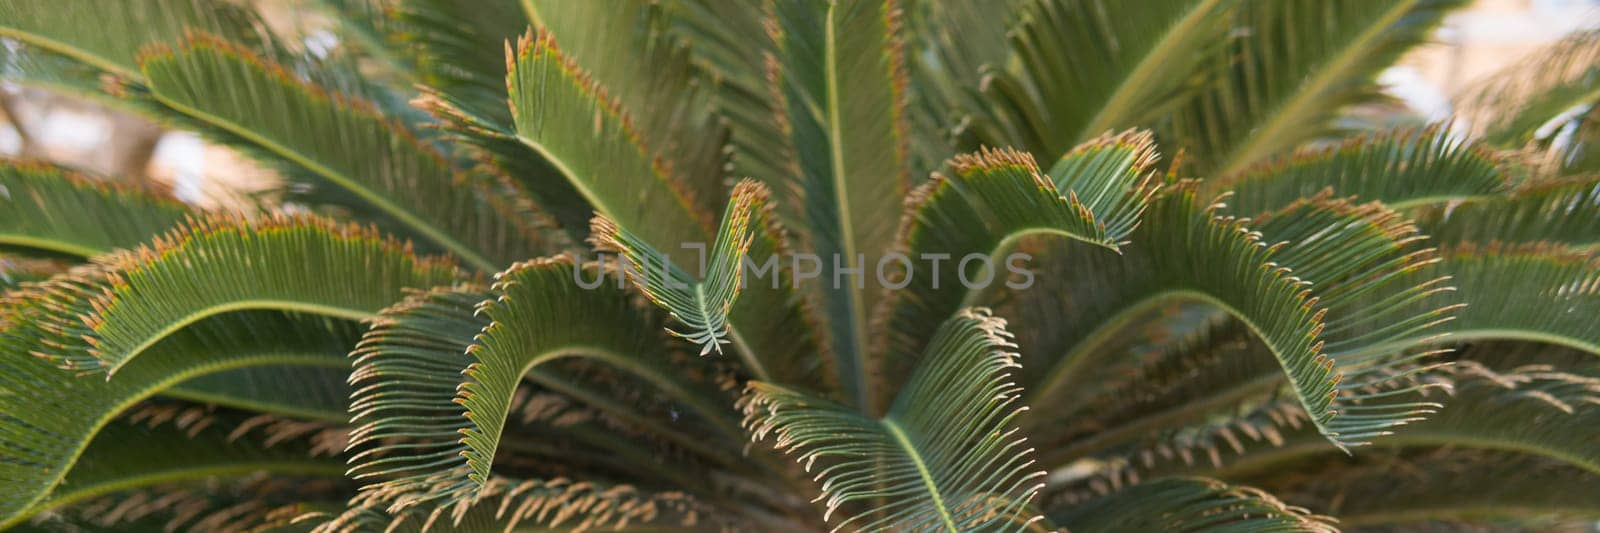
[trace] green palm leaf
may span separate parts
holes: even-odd
[[[701,276],[689,274],[671,262],[667,255],[632,233],[601,217],[595,219],[592,238],[599,249],[619,253],[626,261],[622,268],[630,282],[655,303],[691,329],[687,332],[672,331],[673,335],[701,346],[701,356],[714,351],[721,353],[723,344],[729,343],[728,316],[743,285],[743,264],[752,241],[752,219],[766,207],[768,191],[756,181],[744,180],[736,187],[716,235],[716,241],[706,251]],[[760,379],[770,379],[760,362],[746,361]],[[749,347],[743,347],[739,352],[750,353]]]
[[[236,135],[341,187],[431,245],[457,255],[480,270],[490,271],[538,251],[537,222],[524,214],[506,211],[501,203],[485,201],[487,190],[452,168],[442,155],[399,125],[377,113],[371,104],[332,94],[235,45],[211,37],[195,36],[179,49],[158,48],[142,56],[142,65],[155,99],[193,119]]]
[[[276,217],[250,224],[224,218],[194,222],[159,238],[154,245],[113,256],[81,273],[57,278],[21,298],[22,307],[33,307],[34,314],[14,313],[13,328],[37,335],[19,351],[6,350],[7,355],[21,357],[31,353],[54,360],[66,368],[107,372],[107,378],[160,340],[203,318],[244,310],[296,311],[352,320],[369,318],[409,288],[447,284],[459,275],[453,265],[437,259],[418,259],[396,241],[380,239],[374,232],[312,218]]]
[[[173,199],[162,197],[152,192],[95,179],[57,167],[40,163],[8,161],[0,164],[0,245],[87,258],[119,248],[131,248],[176,226],[190,214],[190,209]]]
[[[360,332],[353,323],[270,312],[251,311],[210,318],[187,327],[153,345],[147,354],[126,363],[111,382],[60,370],[47,360],[26,353],[40,340],[39,335],[17,327],[16,318],[35,312],[33,307],[11,305],[5,311],[4,355],[0,360],[0,402],[0,452],[13,460],[0,464],[0,482],[18,489],[0,494],[0,525],[16,523],[20,513],[41,501],[61,480],[101,428],[126,408],[183,381],[206,374],[257,366],[304,366],[347,367],[344,355]]]
[[[349,367],[268,367],[241,368],[198,376],[175,385],[163,391],[163,396],[225,407],[326,422],[343,423],[348,421],[348,402],[350,390],[346,382],[349,374]]]
[[[106,71],[134,79],[141,79],[138,55],[149,44],[180,41],[188,32],[197,30],[238,38],[264,39],[258,31],[262,23],[253,12],[230,3],[195,0],[162,0],[108,3],[86,0],[44,3],[21,0],[0,1],[0,34],[64,55]]]
[[[776,447],[796,454],[808,471],[816,466],[829,516],[845,505],[868,504],[868,509],[850,512],[835,528],[888,529],[914,531],[986,531],[1004,527],[1021,530],[1027,522],[1027,505],[1039,488],[1043,472],[1028,472],[1033,463],[1011,423],[1025,408],[1017,404],[1021,390],[1010,380],[1011,369],[1019,367],[1003,322],[980,309],[962,311],[937,332],[921,365],[883,418],[871,419],[851,408],[772,383],[751,382],[744,400],[745,424],[757,441],[772,436]]]
[[[959,261],[973,253],[995,260],[1018,239],[1034,234],[1055,235],[1118,251],[1138,223],[1151,193],[1149,167],[1156,156],[1148,134],[1129,132],[1088,143],[1061,157],[1046,175],[1042,173],[1029,155],[1009,150],[987,151],[953,160],[955,174],[938,178],[918,189],[908,200],[897,251],[916,262],[937,256]],[[963,270],[960,264],[930,272],[907,271],[906,288],[892,292],[873,319],[888,330],[879,336],[874,352],[885,358],[876,374],[888,379],[907,375],[908,364],[921,351],[935,325],[977,298],[979,291],[967,287],[967,278],[983,279],[982,265],[975,263]],[[891,394],[893,385],[878,388],[878,394]]]
[[[1502,193],[1510,182],[1504,174],[1502,159],[1477,145],[1460,140],[1440,126],[1420,130],[1403,130],[1379,133],[1351,139],[1334,148],[1303,150],[1299,153],[1262,164],[1244,173],[1209,183],[1207,189],[1215,192],[1234,191],[1228,201],[1231,212],[1246,215],[1262,213],[1330,189],[1335,196],[1381,201],[1397,209],[1456,200],[1488,200]]]
[[[1168,531],[1172,532],[1225,531],[1287,531],[1336,532],[1332,518],[1316,515],[1303,508],[1287,505],[1270,494],[1254,488],[1234,485],[1208,478],[1166,478],[1136,485],[1099,498],[1062,506],[1062,510],[1051,513],[1052,519],[1074,532],[1123,531]]]
[[[1435,272],[1450,275],[1467,304],[1443,330],[1450,333],[1449,340],[1513,339],[1562,345],[1600,355],[1600,325],[1591,319],[1600,309],[1600,268],[1591,257],[1548,244],[1535,243],[1523,245],[1490,244],[1485,246],[1465,244],[1453,247],[1442,254],[1444,260],[1433,268]],[[1438,300],[1455,300],[1443,295]],[[1436,300],[1422,305],[1443,303]]]
[[[1419,210],[1416,216],[1417,222],[1435,241],[1448,244],[1470,242],[1534,243],[1543,242],[1558,243],[1581,249],[1590,249],[1600,244],[1600,178],[1590,177],[1545,182],[1526,186],[1499,197],[1469,202],[1454,206],[1435,206]]]
[[[1208,80],[1207,59],[1217,54],[1228,37],[1231,10],[1237,0],[1173,0],[1136,4],[1122,2],[1037,0],[1025,3],[1020,10],[1018,27],[1011,33],[1012,63],[985,81],[988,114],[978,113],[972,125],[980,142],[989,145],[1013,145],[1040,157],[1053,156],[1108,132],[1150,125]]]
[[[107,425],[86,449],[59,489],[20,518],[116,492],[165,484],[202,482],[224,478],[238,478],[265,473],[288,476],[307,475],[337,480],[343,472],[342,463],[325,450],[313,451],[312,439],[300,436],[255,434],[249,427],[202,419],[180,427],[180,422],[150,425],[119,421]]]
[[[565,358],[594,360],[641,377],[698,416],[733,431],[732,411],[709,402],[707,392],[666,370],[667,357],[640,332],[653,330],[631,305],[625,292],[611,279],[591,269],[581,270],[566,257],[524,263],[503,274],[491,294],[437,292],[413,298],[387,311],[356,351],[352,420],[361,424],[352,437],[352,475],[366,483],[366,506],[384,506],[392,512],[431,502],[450,504],[473,498],[484,486],[519,383],[525,375],[538,379],[547,372],[539,366]],[[604,282],[585,290],[574,275]],[[491,299],[475,312],[485,295]],[[671,436],[677,429],[659,432]]]
[[[1227,72],[1201,96],[1176,113],[1173,132],[1203,175],[1226,176],[1236,174],[1273,155],[1291,150],[1305,142],[1327,132],[1338,111],[1346,106],[1379,98],[1374,78],[1408,49],[1423,42],[1448,12],[1462,4],[1459,0],[1363,0],[1329,3],[1280,2],[1272,0],[1247,0],[1239,9],[1236,27],[1250,28],[1248,34],[1233,41],[1227,53],[1216,56]]]

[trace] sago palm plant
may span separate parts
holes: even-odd
[[[1320,530],[1436,526],[1577,527],[1600,516],[1600,237],[1599,158],[1600,33],[1577,34],[1469,92],[1448,124],[1404,126],[1374,80],[1461,3],[1453,0],[617,0],[338,0],[294,6],[337,21],[330,33],[290,40],[247,5],[217,0],[0,0],[5,82],[77,94],[232,148],[275,171],[286,185],[242,207],[206,212],[145,183],[70,170],[70,162],[8,161],[0,170],[0,237],[6,286],[0,326],[0,524],[49,530],[115,529],[945,531]]]

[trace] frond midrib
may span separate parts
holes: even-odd
[[[893,438],[895,442],[902,450],[915,467],[921,480],[930,496],[932,504],[939,513],[942,522],[947,530],[952,533],[958,533],[960,530],[955,524],[938,486],[922,457],[901,427],[890,417],[886,417],[877,421]]]

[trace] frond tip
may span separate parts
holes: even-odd
[[[1010,333],[1004,330],[1004,322],[984,309],[965,309],[944,324],[933,339],[922,363],[884,417],[871,420],[852,408],[769,383],[753,381],[741,402],[745,415],[744,425],[757,441],[773,435],[776,448],[798,454],[808,472],[823,462],[815,477],[823,483],[818,501],[826,501],[826,519],[847,504],[883,501],[879,509],[850,509],[851,516],[838,523],[835,531],[849,527],[867,530],[936,531],[973,531],[1020,530],[1041,518],[1029,516],[1028,504],[1043,485],[1044,472],[1031,470],[1035,462],[1011,421],[1027,408],[1017,405],[1022,388],[1014,383],[1009,369],[1019,368]]]
[[[752,242],[752,220],[765,206],[769,194],[766,187],[747,178],[737,185],[716,235],[716,241],[702,259],[702,281],[676,267],[666,253],[661,252],[643,238],[603,217],[594,218],[591,239],[598,249],[617,253],[626,261],[621,268],[628,280],[649,298],[690,329],[684,332],[669,330],[673,335],[695,343],[701,347],[700,355],[722,352],[722,345],[729,344],[728,315],[738,297],[742,283],[743,262]]]

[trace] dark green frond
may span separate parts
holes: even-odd
[[[16,357],[38,355],[71,370],[105,372],[108,378],[159,341],[201,319],[241,310],[272,310],[302,312],[352,320],[368,318],[403,294],[404,289],[448,284],[460,275],[450,263],[431,258],[418,258],[397,243],[355,226],[341,226],[315,218],[276,216],[256,223],[224,218],[192,222],[157,239],[154,244],[105,258],[98,264],[53,279],[15,298],[5,317],[18,337],[33,334],[34,338],[3,354]]]
[[[350,391],[347,382],[349,370],[346,366],[333,367],[258,367],[242,368],[198,376],[166,389],[163,396],[231,408],[342,424],[349,420],[348,403]]]
[[[836,523],[835,530],[967,531],[1023,530],[1030,521],[1028,503],[1042,486],[1043,472],[1030,471],[1034,462],[1012,422],[1026,407],[1018,405],[1021,389],[1011,381],[1012,369],[1019,368],[1005,324],[982,309],[967,309],[946,322],[929,344],[929,351],[883,419],[871,419],[852,408],[771,383],[751,382],[744,400],[745,424],[757,442],[771,437],[776,448],[797,454],[797,461],[816,471],[829,516],[844,507],[846,516]]]
[[[7,161],[0,164],[0,246],[12,247],[85,258],[102,254],[118,248],[132,248],[174,227],[192,212],[185,205],[150,191],[94,179],[65,169],[41,163]]]
[[[0,450],[9,460],[0,464],[0,483],[19,490],[0,492],[0,524],[14,523],[19,513],[38,503],[60,482],[101,427],[126,408],[173,385],[201,375],[255,366],[318,366],[339,368],[348,365],[344,356],[360,332],[354,323],[263,311],[235,313],[203,320],[162,339],[143,356],[128,361],[111,381],[58,369],[48,360],[27,354],[28,347],[41,339],[17,328],[14,313],[28,313],[30,308],[8,305],[0,374],[0,414]]]
[[[1129,487],[1097,499],[1060,505],[1061,510],[1050,512],[1051,519],[1074,532],[1158,531],[1179,532],[1219,531],[1238,532],[1296,531],[1305,532],[1335,532],[1335,520],[1329,517],[1316,515],[1303,508],[1287,505],[1270,494],[1257,489],[1205,478],[1167,478]]]
[[[1250,216],[1287,205],[1300,198],[1314,196],[1329,188],[1335,197],[1354,197],[1363,201],[1380,201],[1397,209],[1420,204],[1438,204],[1459,200],[1486,200],[1502,193],[1509,185],[1498,157],[1478,146],[1461,140],[1441,126],[1420,130],[1403,130],[1380,133],[1351,139],[1337,147],[1307,150],[1260,165],[1242,174],[1207,183],[1207,189],[1214,192],[1231,191],[1235,194],[1227,200],[1230,212]]]
[[[1237,14],[1236,27],[1249,29],[1214,60],[1222,62],[1225,73],[1210,89],[1175,114],[1173,132],[1203,177],[1234,175],[1274,155],[1286,152],[1329,132],[1338,111],[1347,106],[1379,98],[1376,76],[1409,49],[1425,41],[1447,12],[1463,4],[1460,0],[1361,0],[1337,2],[1282,2],[1274,0],[1246,0]]]
[[[1600,322],[1593,320],[1600,312],[1600,264],[1586,254],[1577,254],[1547,243],[1534,243],[1522,245],[1491,244],[1485,246],[1466,244],[1453,247],[1441,254],[1443,261],[1431,268],[1435,273],[1452,276],[1451,283],[1459,288],[1459,296],[1441,295],[1431,302],[1422,302],[1423,306],[1438,305],[1442,300],[1463,301],[1468,305],[1456,312],[1456,319],[1440,329],[1450,333],[1448,340],[1512,339],[1556,344],[1600,354]]]
[[[701,243],[700,275],[690,274],[646,241],[603,217],[596,217],[591,239],[600,250],[619,254],[626,261],[620,267],[632,285],[685,326],[689,326],[689,331],[670,331],[673,335],[699,345],[701,356],[713,351],[722,354],[722,345],[729,343],[728,316],[744,284],[743,275],[748,250],[752,242],[753,219],[766,208],[769,192],[757,182],[746,179],[736,187],[715,237],[714,244]],[[741,340],[736,348],[744,358],[749,371],[759,379],[770,380],[770,375]]]
[[[1156,156],[1147,133],[1129,132],[1088,143],[1061,157],[1045,175],[1027,154],[1010,150],[987,151],[953,160],[954,174],[923,185],[907,199],[899,241],[894,251],[907,259],[899,282],[904,288],[895,289],[875,313],[874,322],[881,330],[874,346],[874,374],[891,382],[876,389],[880,398],[895,393],[894,384],[905,375],[936,326],[963,306],[972,303],[987,285],[998,283],[998,260],[1014,268],[1010,258],[997,257],[1021,237],[1032,234],[1055,235],[1118,251],[1138,224],[1153,188],[1148,168]],[[937,255],[953,263],[937,270],[920,267]],[[972,253],[983,256],[988,264],[965,260]]]
[[[0,3],[0,34],[70,57],[109,72],[136,79],[141,78],[138,56],[147,46],[158,43],[172,43],[182,40],[188,32],[197,30],[247,40],[263,40],[260,20],[253,12],[232,3],[200,0],[156,0],[106,3],[93,0],[66,0],[58,2],[39,2],[28,0],[7,0]]]
[[[1210,58],[1220,54],[1229,34],[1232,9],[1237,0],[1169,0],[1146,2],[1034,0],[1024,3],[1019,14],[1020,24],[1010,32],[1011,62],[984,80],[986,107],[973,115],[971,126],[982,145],[1013,146],[1041,157],[1051,157],[1106,133],[1136,127],[1150,127],[1216,73],[1208,72]]]
[[[227,131],[352,193],[364,203],[398,222],[405,232],[418,236],[427,245],[451,252],[480,270],[490,271],[538,252],[538,221],[505,209],[503,203],[487,201],[490,189],[453,169],[443,156],[399,124],[379,114],[371,104],[330,93],[241,48],[212,37],[195,36],[182,47],[153,49],[141,57],[143,71],[149,76],[154,99],[195,120]]]
[[[1600,176],[1542,183],[1517,189],[1506,195],[1449,206],[1434,206],[1419,211],[1416,215],[1418,225],[1434,240],[1441,243],[1530,243],[1547,242],[1564,244],[1575,248],[1588,249],[1600,244]]]

